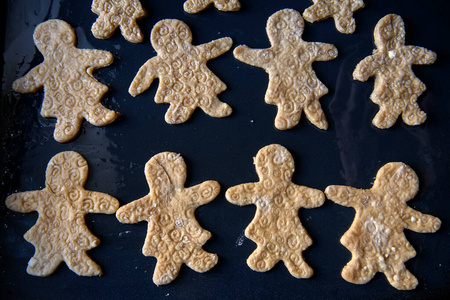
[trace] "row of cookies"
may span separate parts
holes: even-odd
[[[302,252],[311,245],[312,241],[299,219],[298,210],[302,208],[314,208],[323,205],[325,197],[338,204],[356,209],[356,216],[350,228],[341,238],[341,242],[352,254],[352,259],[342,270],[342,277],[349,282],[360,284],[370,281],[377,272],[383,272],[392,286],[402,290],[415,288],[418,281],[406,268],[404,263],[417,254],[403,233],[404,228],[418,232],[434,232],[439,229],[441,223],[438,218],[418,212],[405,204],[417,194],[419,185],[418,177],[410,167],[402,163],[394,162],[385,165],[378,171],[372,188],[366,190],[345,186],[327,186],[325,192],[293,183],[294,159],[286,148],[275,143],[261,149],[253,160],[260,181],[229,187],[224,196],[229,202],[240,206],[254,204],[257,208],[255,217],[245,230],[245,235],[257,244],[257,248],[246,260],[251,269],[261,272],[269,271],[277,262],[282,261],[293,277],[300,278],[310,278],[314,271],[303,259]],[[104,193],[88,191],[83,188],[89,174],[86,160],[77,152],[69,151],[55,155],[48,164],[46,172],[46,187],[42,190],[11,194],[6,200],[7,208],[24,213],[36,211],[40,214],[37,222],[23,237],[35,247],[35,254],[29,261],[27,271],[30,275],[49,276],[63,260],[77,275],[92,276],[101,274],[101,269],[85,252],[97,246],[100,241],[87,229],[83,216],[88,213],[115,213],[118,220],[123,223],[148,222],[148,231],[142,251],[145,256],[154,256],[157,260],[152,281],[159,286],[174,281],[183,263],[198,272],[205,272],[217,264],[218,256],[201,248],[212,235],[199,225],[194,214],[196,208],[213,200],[220,192],[220,183],[210,180],[186,189],[186,164],[179,154],[168,152],[159,153],[151,158],[145,166],[145,174],[150,190],[149,194],[119,208],[119,201]]]
[[[75,34],[70,25],[61,20],[49,20],[37,26],[34,35],[35,44],[44,57],[44,61],[13,83],[13,90],[22,93],[35,92],[44,85],[45,93],[41,116],[57,118],[54,134],[56,141],[65,142],[75,139],[84,118],[93,125],[101,126],[112,123],[119,114],[106,108],[99,102],[108,89],[91,75],[94,69],[107,66],[113,62],[112,53],[97,50],[75,48]],[[170,103],[165,119],[168,124],[178,124],[187,121],[198,106],[211,117],[224,117],[231,114],[232,108],[218,99],[217,95],[226,89],[226,85],[206,67],[207,61],[221,55],[230,49],[232,44],[231,38],[224,38],[197,46],[192,45],[192,34],[188,26],[180,20],[166,19],[155,24],[151,34],[151,44],[158,54],[146,62],[138,71],[129,88],[130,95],[136,96],[147,90],[157,77],[161,80],[154,99],[156,103]],[[269,49],[251,49],[246,46],[238,46],[233,53],[238,60],[263,69],[269,74],[269,83],[264,102],[278,107],[275,123],[276,129],[285,130],[297,125],[303,111],[311,123],[321,129],[328,129],[328,123],[318,99],[328,93],[328,89],[317,77],[312,67],[312,62],[330,60],[337,57],[337,48],[330,44],[315,42],[305,42],[302,38],[304,23],[300,13],[292,9],[283,9],[269,17],[266,29],[271,45]],[[390,14],[382,18],[375,28],[374,35],[377,48],[372,55],[365,58],[356,67],[352,77],[356,80],[365,81],[372,76],[376,76],[375,87],[370,99],[381,107],[372,122],[377,128],[388,128],[393,126],[399,116],[409,125],[420,125],[426,120],[426,114],[418,107],[417,98],[425,91],[425,86],[414,74],[411,68],[412,64],[431,64],[436,58],[436,53],[421,47],[404,45],[405,39],[404,25],[400,16]]]

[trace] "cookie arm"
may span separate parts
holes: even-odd
[[[244,183],[246,184],[242,184],[232,187],[230,187],[226,192],[225,196],[228,201],[233,204],[241,206],[249,205],[254,203],[253,198],[255,197],[256,193],[256,184],[254,183]]]
[[[100,213],[111,214],[116,212],[119,207],[119,203],[117,199],[105,193],[88,191],[86,199],[82,202],[87,202],[86,204],[93,204],[91,205],[87,205],[88,211],[90,213]]]
[[[193,205],[196,207],[206,204],[212,201],[219,194],[220,190],[220,186],[218,182],[214,181],[206,181],[202,183],[187,189],[186,190],[191,200]]]
[[[403,214],[408,216],[406,219],[404,216],[403,220],[406,224],[406,228],[413,231],[423,233],[431,233],[436,231],[440,228],[441,222],[439,218],[427,214],[423,214],[407,206]]]
[[[202,56],[204,55],[204,56],[207,60],[212,59],[221,55],[230,49],[232,45],[232,39],[228,37],[224,38],[223,38],[215,40],[205,44],[200,45],[196,47],[198,49]]]
[[[379,65],[376,61],[376,57],[372,55],[373,56],[368,56],[358,63],[353,73],[353,79],[356,80],[360,81],[364,81],[368,80],[369,77],[374,76],[377,70]]]
[[[335,185],[330,185],[332,186],[328,186],[325,190],[325,194],[328,199],[334,202],[343,206],[350,207],[355,207],[356,203],[359,198],[359,196],[360,190],[357,189],[352,187]]]
[[[38,210],[39,191],[32,191],[30,192],[26,192],[16,193],[11,195],[7,197],[5,203],[8,209],[19,212],[23,213],[27,213]]]
[[[157,57],[153,57],[146,62],[139,70],[137,74],[133,80],[129,88],[129,93],[134,97],[142,93],[149,88],[154,79],[158,78],[157,66],[159,61]]]
[[[32,69],[26,74],[22,77],[18,79],[13,82],[13,91],[20,93],[31,93],[35,92],[39,89],[44,85],[44,75],[40,74],[45,74],[46,66],[42,63]]]
[[[147,221],[151,217],[153,208],[150,204],[151,203],[149,194],[139,199],[125,205],[119,208],[116,212],[116,218],[122,223],[135,223],[143,221]]]
[[[413,64],[419,64],[421,65],[426,64],[430,64],[434,63],[437,57],[436,53],[432,51],[422,47],[414,46],[407,46],[408,51],[413,54]]]
[[[318,50],[316,54],[315,60],[318,61],[326,61],[331,60],[336,58],[338,54],[338,50],[337,49],[334,45],[325,43],[321,43],[317,42],[318,43],[314,43]]]
[[[92,75],[93,70],[99,68],[108,66],[113,62],[114,58],[111,52],[101,50],[91,49],[82,49],[82,54],[86,62],[89,66],[87,70],[87,72],[91,75]]]
[[[296,186],[296,191],[295,196],[297,201],[296,202],[300,204],[299,207],[312,208],[318,207],[322,205],[324,205],[323,204],[325,200],[325,196],[323,192],[319,190],[302,186]]]
[[[262,68],[266,68],[267,66],[273,58],[272,52],[268,49],[252,49],[244,45],[242,45],[235,48],[233,52],[234,57],[240,61],[253,66]]]

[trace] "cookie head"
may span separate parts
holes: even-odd
[[[170,19],[165,19],[167,20],[162,20],[157,23],[152,30],[151,35],[151,41],[152,45],[156,51],[160,54],[165,53],[175,53],[179,49],[185,47],[186,44],[191,44],[192,40],[192,35],[191,31],[187,25],[183,22],[178,20]]]
[[[287,41],[296,40],[300,39],[303,33],[304,27],[304,21],[301,15],[298,11],[291,9],[285,9],[278,11],[269,17],[266,28],[267,34],[272,44],[279,44],[279,42],[283,40]]]
[[[54,51],[60,47],[75,46],[76,38],[73,30],[69,24],[61,20],[49,20],[38,25],[35,30],[33,37],[36,46],[42,54],[47,55],[51,55]]]
[[[46,185],[50,187],[55,193],[78,187],[83,187],[86,181],[88,174],[88,166],[86,160],[78,153],[71,151],[63,152],[56,155],[49,161],[46,172],[46,178],[47,180]]]
[[[374,33],[375,44],[378,49],[383,49],[390,50],[398,48],[405,44],[405,32],[404,23],[401,17],[393,14],[389,14],[382,18],[377,24],[375,28]]]
[[[291,179],[294,172],[294,160],[292,156],[288,150],[282,146],[276,144],[272,144],[261,149],[257,154],[254,160],[254,162],[258,176],[261,180],[269,178],[282,178],[282,181],[286,181]]]
[[[183,189],[186,178],[186,172],[187,170],[186,165],[180,154],[169,152],[164,152],[154,156],[146,163],[145,170],[147,181],[150,187],[151,191],[157,190],[161,193],[170,195],[172,187]]]
[[[407,165],[403,163],[398,162],[394,162],[384,165],[377,173],[376,178],[372,189],[381,190],[389,194],[394,194],[398,200],[405,202],[410,200],[417,194],[419,187],[419,181],[417,176],[413,169]]]

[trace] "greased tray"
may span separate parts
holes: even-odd
[[[443,0],[365,0],[365,7],[355,13],[356,33],[349,35],[338,33],[331,18],[314,24],[306,22],[303,40],[330,43],[337,47],[339,54],[335,60],[313,63],[313,69],[330,92],[319,99],[330,126],[326,131],[315,128],[303,114],[298,126],[286,131],[276,130],[273,124],[277,108],[263,102],[269,78],[263,69],[252,67],[235,59],[231,51],[238,45],[245,44],[252,48],[270,48],[265,29],[267,18],[280,9],[291,8],[301,12],[313,3],[308,0],[241,0],[242,8],[236,12],[221,12],[213,7],[194,15],[183,12],[183,0],[140,0],[148,15],[137,22],[145,35],[141,44],[128,43],[119,32],[107,40],[96,40],[89,29],[98,16],[91,12],[91,1],[9,0],[2,3],[2,32],[4,39],[2,70],[1,132],[0,255],[0,299],[163,299],[409,299],[437,299],[450,294],[449,180],[450,108],[447,84],[450,80],[449,57],[450,2]],[[400,161],[412,167],[420,178],[420,191],[408,204],[418,211],[439,217],[442,221],[441,229],[432,235],[405,230],[405,235],[418,254],[405,264],[420,282],[413,291],[398,291],[390,285],[383,274],[379,273],[366,285],[356,285],[346,281],[339,275],[352,254],[338,241],[351,225],[355,211],[328,201],[317,209],[299,209],[300,220],[313,240],[313,245],[303,252],[305,260],[315,271],[310,279],[297,279],[291,276],[281,261],[266,273],[253,272],[245,262],[257,245],[243,234],[255,214],[255,206],[238,207],[225,201],[226,188],[242,183],[258,181],[252,159],[262,147],[275,143],[285,146],[293,155],[296,166],[293,183],[323,190],[329,185],[338,184],[370,189],[378,169],[387,162]],[[61,151],[77,151],[89,162],[89,175],[85,189],[111,194],[123,205],[146,195],[149,190],[144,174],[144,165],[155,154],[165,151],[181,153],[187,165],[187,187],[209,180],[217,180],[223,189],[214,201],[197,209],[196,217],[202,227],[213,234],[203,248],[219,255],[219,263],[207,273],[196,273],[183,264],[179,275],[170,285],[157,287],[151,280],[157,259],[144,256],[141,251],[147,231],[147,223],[120,224],[114,215],[87,214],[86,225],[102,243],[87,253],[103,270],[102,277],[79,277],[63,263],[48,277],[34,277],[26,273],[27,262],[34,255],[34,248],[22,236],[37,220],[37,213],[21,214],[6,209],[4,200],[10,193],[42,189],[45,185],[45,168],[51,157]],[[32,33],[38,24],[52,18],[63,19],[74,28],[78,37],[77,47],[110,51],[115,56],[113,65],[94,71],[94,76],[110,88],[101,102],[107,107],[121,113],[121,117],[109,125],[98,128],[84,121],[79,137],[62,145],[53,139],[55,120],[39,116],[44,92],[22,95],[11,91],[11,83],[44,60],[33,44]],[[139,68],[156,53],[149,42],[151,29],[158,21],[167,18],[180,19],[192,29],[194,46],[224,37],[232,37],[233,48],[221,56],[208,62],[208,67],[229,87],[218,97],[234,109],[229,117],[220,119],[209,117],[198,108],[185,124],[169,125],[163,120],[168,105],[154,103],[158,80],[144,93],[134,98],[128,94],[128,88]],[[374,51],[373,30],[378,20],[389,13],[399,14],[405,22],[406,44],[424,47],[438,53],[434,65],[413,66],[414,73],[428,88],[419,98],[419,104],[429,117],[422,126],[410,127],[399,120],[391,129],[381,130],[370,124],[379,108],[368,99],[373,89],[373,77],[364,83],[352,80],[352,73],[357,63]]]

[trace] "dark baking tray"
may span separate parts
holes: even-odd
[[[89,30],[97,16],[90,11],[91,1],[3,0],[2,31],[4,37],[1,115],[0,274],[0,299],[162,299],[274,299],[424,299],[443,298],[450,293],[450,217],[449,150],[450,146],[449,55],[450,2],[445,0],[365,0],[366,7],[356,12],[356,32],[350,36],[337,32],[332,19],[306,25],[303,39],[335,44],[340,54],[334,61],[313,63],[318,77],[330,90],[320,101],[330,125],[327,131],[316,129],[303,115],[299,125],[288,131],[278,131],[273,124],[277,108],[263,103],[269,77],[264,71],[234,60],[232,50],[209,62],[208,66],[229,88],[218,97],[233,107],[233,115],[215,120],[199,110],[183,125],[167,125],[163,119],[167,106],[153,102],[158,83],[154,82],[148,91],[135,98],[128,94],[128,87],[140,66],[156,54],[149,42],[151,27],[162,18],[180,19],[191,27],[194,45],[229,36],[236,45],[245,44],[252,48],[266,48],[270,46],[265,30],[266,19],[279,9],[290,8],[302,11],[313,3],[308,0],[241,0],[242,10],[235,12],[221,12],[211,7],[193,16],[183,11],[183,0],[141,1],[149,16],[138,21],[146,37],[141,45],[129,43],[118,33],[108,40],[96,40]],[[408,204],[416,210],[439,217],[442,221],[442,228],[433,235],[404,231],[418,254],[405,264],[420,281],[415,291],[397,291],[380,272],[366,285],[356,285],[346,282],[339,274],[352,255],[338,241],[354,219],[354,210],[327,201],[318,209],[300,209],[299,216],[314,242],[303,254],[315,273],[311,279],[297,279],[291,276],[280,261],[270,272],[256,273],[246,265],[246,259],[257,245],[242,234],[255,213],[255,206],[239,207],[227,202],[224,195],[227,188],[245,182],[258,181],[252,159],[260,148],[271,143],[283,144],[292,154],[296,164],[293,183],[323,190],[330,184],[342,184],[369,189],[378,169],[387,162],[401,161],[411,166],[420,178],[420,192]],[[75,150],[88,160],[90,171],[85,189],[109,193],[124,205],[149,193],[143,166],[154,155],[163,151],[179,152],[184,158],[188,168],[186,187],[208,180],[217,180],[223,189],[214,201],[197,209],[198,222],[213,235],[203,248],[220,256],[218,265],[208,272],[201,274],[183,266],[178,277],[170,285],[158,287],[151,282],[156,259],[141,254],[147,227],[145,222],[133,225],[119,223],[113,215],[89,214],[86,218],[87,227],[101,240],[101,244],[87,253],[103,268],[102,277],[79,277],[62,263],[53,275],[43,278],[30,276],[26,272],[27,263],[34,253],[34,247],[23,239],[23,234],[36,222],[37,213],[24,214],[8,211],[3,200],[12,192],[42,189],[45,183],[45,167],[50,158],[60,151]],[[78,47],[108,50],[116,57],[112,66],[95,71],[95,77],[110,89],[103,99],[104,105],[123,114],[118,120],[106,127],[95,127],[84,121],[81,134],[72,142],[61,144],[53,139],[55,120],[42,118],[39,113],[44,92],[26,95],[11,92],[11,83],[43,60],[33,43],[32,34],[36,25],[50,18],[59,18],[72,25],[78,36]],[[410,127],[401,122],[387,130],[380,130],[370,125],[378,107],[368,99],[373,87],[373,78],[364,83],[352,80],[352,73],[357,63],[374,49],[372,32],[377,21],[390,12],[403,16],[406,28],[406,44],[424,47],[437,52],[437,61],[433,65],[413,66],[414,73],[427,85],[427,90],[419,99],[420,106],[428,115],[427,121],[419,127]]]

